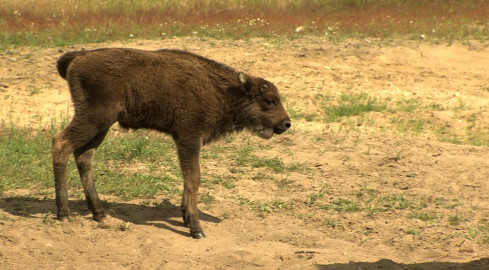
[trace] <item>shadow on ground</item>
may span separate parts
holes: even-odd
[[[377,270],[381,269],[390,270],[489,270],[489,258],[483,258],[481,259],[464,263],[440,262],[428,262],[411,264],[407,264],[397,263],[391,260],[387,259],[383,259],[376,262],[353,262],[344,264],[317,265],[316,270],[352,270],[350,269],[359,270]]]
[[[146,225],[153,226],[174,232],[181,235],[190,236],[182,221],[180,207],[167,200],[163,200],[162,202],[154,206],[119,202],[108,202],[104,203],[104,207],[107,214],[112,217],[123,221],[141,225]],[[0,208],[4,211],[13,215],[31,218],[39,218],[48,213],[56,213],[56,209],[54,200],[46,199],[41,199],[30,196],[14,196],[12,197],[0,198]],[[91,214],[84,200],[69,200],[69,206],[72,214],[84,216]],[[199,211],[199,216],[202,221],[215,223],[219,223],[223,220],[205,213]]]

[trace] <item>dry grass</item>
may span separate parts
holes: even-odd
[[[375,1],[371,0],[327,1],[309,0],[291,1],[268,0],[226,1],[211,0],[203,1],[138,1],[108,0],[104,1],[58,0],[0,0],[0,25],[3,31],[0,35],[0,44],[40,45],[47,44],[64,45],[68,43],[93,42],[134,38],[161,38],[186,35],[208,36],[218,38],[242,38],[260,36],[285,36],[294,37],[306,34],[319,35],[328,35],[333,39],[374,37],[387,38],[397,37],[418,38],[422,35],[426,39],[443,40],[470,38],[486,40],[489,33],[489,0],[436,1],[406,0],[391,0]]]

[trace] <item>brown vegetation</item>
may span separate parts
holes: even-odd
[[[0,37],[3,44],[64,44],[135,38],[166,38],[175,36],[192,35],[222,38],[242,38],[260,36],[301,36],[305,34],[325,35],[334,40],[342,39],[346,37],[404,37],[418,39],[421,35],[434,41],[467,38],[485,40],[489,32],[489,0],[439,1],[423,1],[419,0],[399,1],[362,1],[358,0],[344,1],[316,1],[312,0],[292,1],[265,0],[259,1],[151,1],[73,1],[46,0],[40,1],[12,1],[0,0],[0,23],[4,32]]]

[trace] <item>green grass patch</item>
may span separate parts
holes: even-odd
[[[202,158],[205,159],[216,159],[220,158],[223,153],[230,150],[227,147],[223,146],[221,144],[217,144],[212,146],[202,148],[201,153]],[[225,142],[228,143],[232,142],[234,140],[233,137],[226,137]]]
[[[291,118],[296,120],[301,119],[303,119],[307,121],[307,122],[311,122],[317,120],[318,118],[318,116],[314,113],[306,113],[300,110],[295,110],[293,107],[289,107],[287,110]]]
[[[306,198],[305,203],[308,205],[312,205],[317,201],[323,198],[325,193],[326,186],[324,186],[317,192],[313,193],[309,196]]]
[[[400,112],[414,112],[419,110],[422,106],[420,100],[416,99],[403,99],[405,100],[400,100],[396,101],[395,109],[391,111],[395,112],[399,111]]]
[[[341,198],[336,200],[329,204],[323,205],[320,207],[323,209],[338,212],[355,212],[363,210],[359,203],[352,200]]]
[[[217,175],[213,175],[211,180],[205,182],[204,185],[209,184],[218,185],[222,186],[227,189],[231,189],[235,188],[236,185],[235,185],[234,181],[224,177]]]
[[[455,144],[462,144],[462,140],[460,135],[455,131],[454,131],[449,127],[446,125],[441,126],[435,127],[434,133],[437,139],[442,142],[447,142]]]
[[[369,96],[364,93],[357,94],[343,93],[339,99],[339,104],[335,105],[322,105],[325,112],[325,118],[327,122],[337,122],[343,117],[359,116],[369,112],[381,112],[386,110],[387,104],[378,100],[379,99]]]
[[[97,189],[100,193],[116,195],[124,199],[141,198],[153,198],[156,194],[164,192],[177,193],[181,184],[179,169],[173,142],[165,137],[152,134],[144,134],[140,132],[134,132],[114,137],[110,136],[102,144],[95,156],[94,177]],[[47,189],[54,187],[54,183],[52,171],[51,146],[51,134],[32,133],[26,130],[5,126],[0,133],[0,192],[11,189],[30,189],[45,194]],[[81,183],[73,159],[70,159],[67,170],[68,184],[71,190],[81,190]]]
[[[308,207],[325,210],[331,212],[345,213],[354,212],[364,212],[369,215],[373,215],[386,212],[393,212],[404,213],[411,218],[419,219],[425,221],[430,222],[442,217],[426,210],[431,206],[441,207],[452,210],[461,205],[457,200],[446,200],[443,198],[427,198],[414,196],[408,197],[402,194],[385,194],[376,189],[371,188],[365,184],[360,186],[359,190],[350,196],[336,198],[332,200],[325,197],[328,188],[324,187],[306,197],[304,202]]]
[[[331,218],[327,218],[323,221],[323,225],[329,227],[334,228],[332,229],[340,228],[344,228],[343,224],[342,223],[335,220]]]
[[[0,192],[9,189],[25,188],[44,189],[54,186],[54,182],[52,178],[52,166],[50,145],[51,141],[49,137],[42,134],[33,135],[25,130],[13,128],[9,128],[4,126],[0,132]]]
[[[433,114],[413,114],[412,112],[398,111],[395,109],[388,109],[394,115],[390,121],[394,130],[401,134],[412,136],[431,134],[440,142],[446,142],[456,144],[466,144],[476,146],[489,146],[489,129],[485,123],[485,119],[480,118],[481,113],[473,113],[467,116],[463,113],[468,109],[463,101],[460,101],[456,107],[452,108],[453,112],[453,118],[443,121],[433,118]],[[429,111],[435,111],[448,110],[437,104],[430,104],[426,106],[421,105],[416,107]],[[384,127],[384,131],[388,130]]]
[[[421,231],[420,230],[412,229],[406,229],[408,230],[403,231],[407,234],[415,236],[416,235],[420,235],[421,233]]]
[[[156,175],[145,173],[122,171],[117,171],[109,167],[102,166],[102,168],[97,168],[94,173],[97,178],[97,182],[96,186],[98,191],[102,194],[108,194],[115,195],[123,199],[144,198],[153,198],[155,195],[163,193],[178,193],[181,181],[169,175]]]
[[[420,220],[427,222],[433,222],[438,218],[439,218],[437,214],[435,213],[426,212],[422,211],[416,211],[410,215],[410,218],[412,218]]]
[[[198,200],[199,202],[204,204],[208,206],[214,202],[215,200],[215,199],[211,194],[210,196],[209,192],[204,192],[206,193],[202,193],[198,194]]]
[[[295,182],[295,181],[290,179],[284,178],[286,179],[283,179],[276,181],[277,187],[280,189],[284,189],[286,190],[290,188]]]
[[[424,119],[409,119],[397,117],[394,117],[391,121],[394,126],[396,126],[397,131],[401,133],[408,134],[416,135],[419,134],[425,130],[428,122]]]
[[[285,210],[291,210],[295,209],[295,202],[291,201],[286,202],[280,199],[276,199],[271,201],[257,201],[253,200],[240,196],[236,196],[235,198],[235,202],[240,205],[245,205],[249,206],[250,209],[253,210],[260,212],[270,213],[275,212],[279,212]]]
[[[459,225],[461,220],[460,219],[459,215],[450,215],[448,218],[448,222],[451,226],[455,226]]]
[[[265,157],[259,157],[254,153],[255,149],[250,146],[244,146],[231,154],[231,158],[233,158],[239,166],[248,166],[254,168],[266,168],[270,170],[275,173],[283,173],[287,171],[300,171],[304,169],[303,165],[299,163],[295,163],[287,164],[282,160],[278,157],[271,157],[273,158]]]

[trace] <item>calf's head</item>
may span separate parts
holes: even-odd
[[[246,99],[244,108],[245,118],[245,128],[262,138],[267,139],[271,138],[274,134],[280,134],[291,128],[291,121],[284,107],[281,102],[279,93],[275,85],[268,81],[262,78],[251,77],[243,73],[238,73],[238,78],[242,87],[241,88],[245,93]]]

